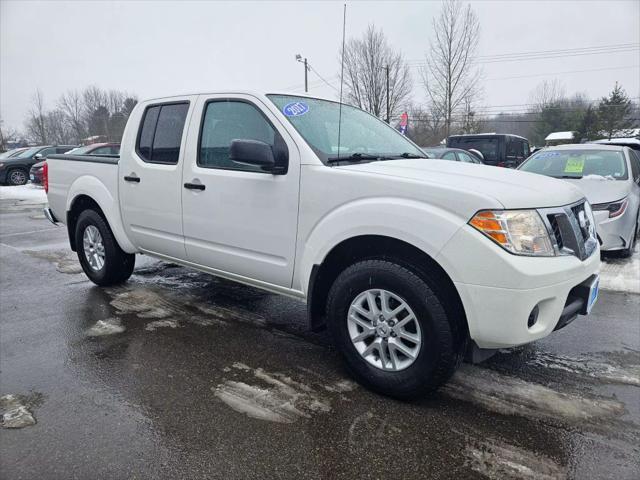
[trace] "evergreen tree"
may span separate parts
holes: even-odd
[[[615,86],[608,97],[603,97],[599,103],[598,108],[598,117],[600,121],[601,134],[610,139],[615,136],[624,136],[624,129],[631,126],[627,124],[631,109],[631,101],[623,88],[616,82]]]

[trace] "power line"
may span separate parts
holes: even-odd
[[[519,55],[515,54],[511,57],[497,58],[490,59],[478,57],[478,59],[471,63],[484,64],[510,62],[519,61],[538,60],[593,55],[617,53],[626,53],[640,51],[640,47],[635,44],[630,44],[629,46],[596,50],[589,51],[575,52],[566,51],[566,53],[560,52],[552,54],[524,55]],[[419,68],[427,65],[426,61],[411,61],[407,63],[410,67]]]
[[[601,68],[589,69],[577,70],[558,72],[552,72],[536,74],[528,75],[523,75],[503,77],[499,77],[484,79],[488,81],[503,80],[511,79],[528,78],[544,76],[557,75],[564,74],[583,73],[599,71],[619,70],[626,69],[636,68],[640,68],[640,65],[632,65],[630,66],[606,67]]]
[[[321,75],[312,67],[314,66],[309,65],[309,67],[313,73],[314,73],[327,85],[339,93],[339,89],[330,83]]]

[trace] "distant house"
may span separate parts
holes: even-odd
[[[576,132],[570,131],[562,131],[558,132],[553,132],[548,135],[545,139],[545,145],[550,146],[573,143],[575,142]]]

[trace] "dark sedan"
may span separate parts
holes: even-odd
[[[478,157],[471,153],[462,149],[450,148],[426,147],[422,147],[422,149],[430,158],[464,162],[467,163],[484,164]]]
[[[25,185],[29,179],[29,170],[35,164],[45,159],[47,155],[59,153],[64,153],[75,147],[73,146],[36,146],[28,149],[15,156],[7,158],[0,159],[0,184],[17,185]]]

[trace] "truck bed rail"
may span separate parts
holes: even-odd
[[[95,163],[112,164],[116,165],[119,163],[120,155],[84,155],[62,154],[47,155],[47,160],[60,160],[75,161]]]

